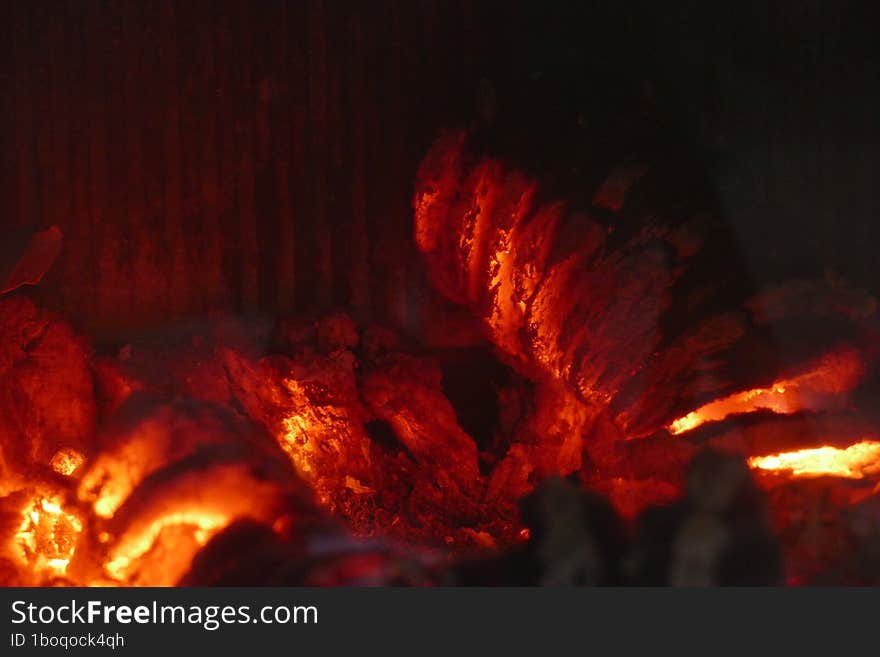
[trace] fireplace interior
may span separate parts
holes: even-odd
[[[338,585],[872,585],[880,583],[880,407],[876,184],[878,93],[870,9],[802,0],[706,7],[704,3],[549,3],[524,0],[236,2],[41,1],[3,4],[0,193],[4,237],[0,241],[0,586]]]

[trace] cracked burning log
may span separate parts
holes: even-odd
[[[573,395],[564,405],[579,417],[572,426],[584,436],[584,480],[615,497],[630,516],[647,502],[669,499],[695,449],[688,442],[746,419],[762,439],[720,441],[748,456],[765,456],[774,444],[795,446],[784,425],[773,425],[775,415],[794,416],[806,427],[815,421],[816,438],[799,444],[804,448],[830,442],[845,447],[844,426],[823,440],[824,414],[848,410],[853,393],[870,378],[876,356],[878,330],[875,299],[836,280],[790,282],[756,291],[744,282],[741,265],[731,256],[726,228],[707,196],[682,191],[682,171],[647,160],[634,176],[615,175],[584,195],[584,180],[573,186],[552,173],[530,174],[485,146],[479,136],[454,131],[439,139],[421,165],[414,202],[417,240],[433,282],[451,300],[471,308],[482,320],[486,335],[506,362],[541,389],[563,384]],[[848,438],[853,451],[872,461],[870,439],[877,421],[866,417]],[[580,466],[573,460],[558,471],[565,475]],[[751,467],[766,468],[773,462],[752,460]]]
[[[451,133],[440,139],[421,165],[415,198],[416,238],[433,281],[448,298],[471,307],[483,320],[487,333],[503,357],[536,380],[551,378],[567,382],[585,404],[606,408],[628,438],[645,436],[687,414],[689,408],[744,391],[792,385],[791,400],[783,396],[778,405],[795,410],[820,408],[828,396],[838,398],[860,384],[872,362],[877,328],[873,320],[875,303],[868,295],[818,282],[793,282],[755,295],[742,281],[741,268],[729,254],[724,226],[706,200],[696,196],[687,204],[668,191],[682,186],[659,162],[632,183],[618,213],[610,216],[577,195],[552,197],[553,181],[540,181],[481,151],[480,142],[464,133]],[[786,339],[782,350],[776,341],[781,333]]]

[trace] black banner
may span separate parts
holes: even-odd
[[[299,589],[286,588],[182,589],[90,589],[1,589],[3,628],[0,654],[119,653],[134,655],[206,650],[226,654],[340,654],[344,651],[389,655],[444,651],[450,654],[545,654],[549,651],[571,651],[575,654],[628,654],[635,651],[682,650],[704,653],[735,648],[751,651],[840,650],[877,637],[875,613],[880,597],[877,589],[722,589],[702,590],[648,589]]]

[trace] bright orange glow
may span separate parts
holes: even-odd
[[[189,534],[197,549],[203,547],[213,535],[229,523],[229,518],[220,514],[201,511],[181,511],[163,516],[152,523],[142,532],[138,533],[130,539],[117,546],[105,567],[107,574],[114,579],[124,581],[129,578],[133,564],[150,551],[156,549],[156,545],[164,535],[173,535],[169,542],[177,553],[185,543],[183,534]],[[173,585],[176,579],[171,578],[166,581],[152,581],[153,585]],[[185,557],[184,569],[191,559],[195,550],[191,550]],[[163,565],[165,571],[170,573],[175,571],[166,561]]]
[[[53,470],[59,474],[66,476],[70,476],[81,466],[85,459],[83,455],[77,451],[71,448],[66,448],[57,451],[51,459],[50,464]]]
[[[694,429],[707,422],[720,421],[731,415],[752,412],[759,410],[770,410],[777,413],[783,414],[795,412],[797,408],[792,407],[789,401],[792,396],[785,385],[776,385],[765,389],[755,389],[735,394],[725,398],[710,403],[676,420],[669,425],[668,429],[674,436]]]
[[[761,470],[780,471],[787,471],[793,476],[807,477],[830,476],[852,479],[860,479],[866,476],[880,473],[880,442],[865,440],[843,449],[829,446],[786,452],[768,456],[754,457],[749,459],[750,467]]]
[[[302,476],[308,478],[313,474],[313,467],[312,463],[317,447],[313,439],[315,430],[320,430],[320,425],[306,413],[295,413],[285,417],[282,421],[284,432],[281,442],[281,446],[290,457],[294,465]],[[298,387],[297,382],[290,382],[289,385]]]
[[[804,410],[819,410],[825,403],[824,397],[843,394],[856,386],[863,373],[863,363],[854,351],[842,351],[825,355],[814,368],[804,374],[788,379],[778,381],[767,388],[761,388],[740,392],[707,404],[672,422],[667,428],[671,434],[678,435],[694,429],[708,422],[720,421],[732,415],[768,410],[780,414],[789,414]]]
[[[78,496],[81,501],[91,503],[96,515],[102,518],[110,518],[143,478],[163,466],[165,457],[164,443],[168,440],[160,427],[153,423],[148,422],[138,430],[137,438],[111,450],[107,450],[97,456],[79,483]]]
[[[36,496],[30,506],[24,509],[21,523],[13,539],[19,548],[22,561],[30,567],[36,575],[63,576],[75,551],[77,541],[82,530],[82,523],[76,516],[64,511],[58,498],[50,496]]]
[[[189,568],[195,555],[217,533],[239,517],[268,522],[277,518],[279,507],[277,484],[271,480],[263,481],[252,478],[249,464],[225,463],[215,465],[203,470],[183,472],[151,490],[148,499],[143,496],[135,503],[128,499],[124,508],[115,512],[112,524],[118,524],[121,514],[125,519],[117,533],[108,537],[106,557],[102,561],[105,578],[114,583],[139,586],[170,586],[176,584]]]
[[[355,446],[359,444],[359,440],[353,433],[357,428],[356,417],[352,409],[339,405],[315,405],[309,399],[306,387],[300,380],[286,378],[283,382],[285,392],[289,395],[290,407],[281,419],[280,430],[276,435],[279,445],[287,454],[300,477],[310,485],[321,504],[332,508],[338,497],[348,491],[357,495],[372,493],[373,489],[361,477],[356,464],[364,457]],[[350,465],[351,469],[346,471],[345,463]]]

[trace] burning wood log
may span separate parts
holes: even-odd
[[[874,301],[863,292],[829,290],[817,283],[792,283],[754,295],[747,287],[730,282],[741,270],[727,248],[725,227],[707,201],[693,192],[672,202],[669,189],[681,183],[657,162],[632,181],[618,214],[609,216],[576,196],[554,195],[554,183],[530,176],[483,151],[478,139],[459,131],[442,137],[421,164],[414,201],[416,238],[433,282],[450,299],[469,306],[482,318],[489,338],[513,365],[535,380],[550,378],[566,381],[585,403],[607,408],[628,438],[646,435],[685,416],[687,408],[743,391],[800,386],[803,397],[839,396],[860,384],[873,359]],[[764,328],[797,319],[800,337],[786,336],[785,348],[774,354],[773,335]],[[812,409],[823,406],[823,399],[803,399],[790,405]],[[811,357],[818,362],[812,371],[804,371]],[[831,319],[837,324],[832,332],[822,322]],[[674,431],[689,425],[683,419]]]
[[[521,498],[548,469],[540,464],[555,452],[547,438],[552,416],[574,418],[567,428],[576,458],[558,461],[549,469],[563,475],[578,470],[583,484],[608,496],[622,515],[633,519],[646,508],[662,505],[642,522],[671,533],[664,575],[651,581],[682,583],[744,581],[745,573],[721,574],[741,543],[748,552],[749,536],[736,540],[726,515],[685,510],[701,508],[699,497],[712,491],[694,489],[683,475],[704,444],[746,461],[764,488],[788,487],[792,481],[817,478],[841,500],[836,515],[871,492],[879,478],[878,417],[853,405],[872,379],[879,338],[875,299],[829,275],[819,280],[793,280],[759,289],[747,283],[743,268],[729,247],[731,237],[709,197],[700,194],[698,185],[683,186],[682,172],[658,160],[630,164],[601,182],[567,184],[550,171],[528,172],[511,158],[496,156],[480,135],[451,131],[438,140],[420,166],[414,200],[416,240],[433,283],[449,299],[472,310],[501,358],[533,384],[537,421],[530,432],[513,435],[508,451],[492,474],[490,489]],[[789,551],[786,555],[806,573],[818,563]],[[747,531],[770,550],[763,524]],[[818,487],[807,487],[806,507],[818,505]],[[779,580],[775,566],[757,578],[764,583]],[[775,530],[784,531],[792,521],[774,514]],[[697,461],[691,472],[712,467]],[[647,542],[664,542],[654,532]]]
[[[758,292],[731,279],[742,271],[727,247],[724,225],[707,199],[696,192],[673,194],[680,181],[658,162],[648,162],[622,183],[615,177],[613,204],[607,199],[609,186],[600,184],[592,201],[584,201],[583,192],[561,187],[551,174],[538,179],[486,151],[477,136],[458,131],[441,137],[421,165],[414,199],[416,238],[433,282],[448,298],[471,308],[483,321],[487,336],[504,359],[539,386],[549,381],[564,382],[578,396],[567,407],[584,406],[579,430],[589,437],[584,446],[595,465],[622,467],[615,440],[631,440],[656,433],[685,434],[704,424],[765,410],[780,414],[841,410],[849,404],[849,394],[865,380],[875,358],[878,333],[873,299],[863,292],[846,289],[836,281],[794,281]],[[689,449],[665,448],[683,453],[676,466],[687,460]]]

